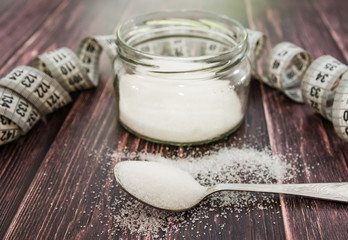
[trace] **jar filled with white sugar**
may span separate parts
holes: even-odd
[[[246,110],[251,70],[250,63],[246,56],[248,50],[247,33],[243,26],[233,19],[212,13],[196,11],[164,11],[140,16],[124,22],[118,30],[117,35],[118,56],[114,64],[117,113],[120,123],[130,132],[140,137],[151,141],[176,145],[188,145],[205,143],[220,139],[235,131],[242,123]]]

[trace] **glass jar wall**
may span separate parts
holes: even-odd
[[[229,18],[211,13],[194,11],[165,11],[136,17],[123,23],[119,29],[117,34],[118,56],[114,64],[115,76],[114,84],[116,95],[117,115],[120,122],[127,130],[138,136],[151,141],[177,145],[186,145],[206,143],[224,137],[237,129],[243,121],[246,109],[251,69],[250,64],[246,56],[248,51],[247,34],[245,29],[237,22]]]

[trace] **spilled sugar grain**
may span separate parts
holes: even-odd
[[[121,231],[156,238],[161,238],[169,232],[174,235],[187,230],[193,233],[195,237],[203,237],[208,234],[213,228],[218,231],[222,232],[225,227],[224,219],[232,218],[235,222],[251,211],[258,210],[269,210],[269,214],[279,214],[279,211],[273,211],[272,209],[279,204],[273,194],[261,194],[245,192],[223,192],[215,194],[205,200],[195,208],[185,212],[174,213],[160,210],[150,207],[132,198],[120,189],[116,198],[112,203],[113,225],[117,226],[116,232]],[[288,183],[296,176],[302,173],[294,166],[300,156],[292,156],[291,165],[284,156],[273,156],[269,150],[259,151],[253,148],[245,147],[241,149],[228,147],[209,152],[199,157],[193,157],[194,151],[190,155],[183,158],[175,156],[167,158],[157,154],[126,152],[110,154],[110,158],[122,160],[139,160],[159,162],[171,165],[182,169],[188,172],[204,186],[208,186],[220,183],[275,183],[277,182]],[[217,224],[212,224],[206,219],[213,219]],[[308,168],[302,168],[308,175],[309,173]],[[199,231],[197,226],[200,226]]]

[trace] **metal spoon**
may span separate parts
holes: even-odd
[[[348,182],[334,183],[323,183],[301,184],[238,184],[240,183],[232,184],[219,184],[209,187],[202,187],[202,192],[203,193],[192,199],[189,195],[190,200],[184,199],[175,199],[175,201],[179,200],[188,204],[178,207],[174,207],[170,204],[160,206],[150,202],[146,197],[136,197],[134,193],[124,185],[120,176],[120,166],[123,163],[117,163],[114,169],[115,176],[117,181],[124,190],[137,199],[146,204],[157,208],[172,211],[185,211],[195,206],[208,196],[216,192],[225,191],[249,191],[254,192],[275,193],[288,194],[335,201],[348,202]],[[193,177],[189,181],[196,181]],[[170,189],[164,189],[164,191],[170,191]],[[178,169],[173,167],[176,171]]]

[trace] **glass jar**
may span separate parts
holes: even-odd
[[[117,116],[122,126],[132,133],[140,137],[151,141],[175,145],[189,145],[206,143],[220,139],[235,131],[242,124],[246,110],[251,72],[251,67],[247,55],[248,48],[247,33],[243,26],[236,21],[227,17],[208,12],[192,11],[164,11],[136,17],[125,22],[121,25],[117,33],[118,56],[114,64],[115,78],[114,84],[116,95]]]

